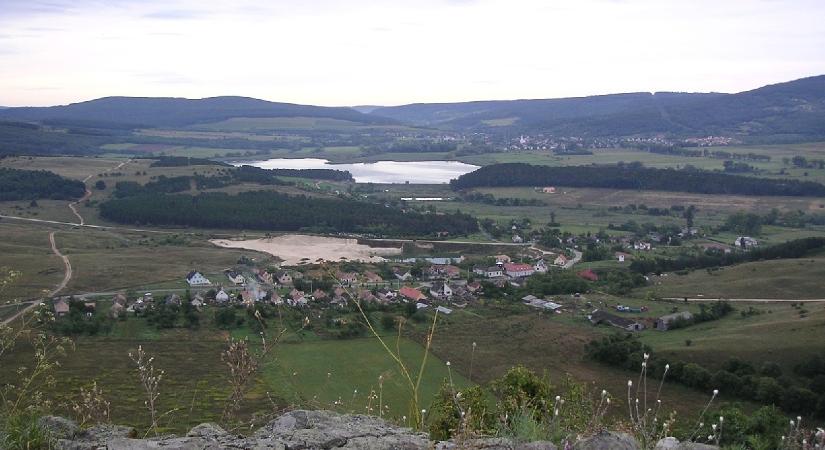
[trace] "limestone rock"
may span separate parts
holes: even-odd
[[[655,446],[654,450],[672,450],[676,448],[679,444],[678,438],[670,437],[666,437],[659,440]]]
[[[603,431],[593,436],[579,441],[574,444],[574,450],[639,450],[640,447],[637,441],[631,436],[625,433],[619,433],[615,432]]]
[[[79,432],[79,426],[73,421],[62,417],[54,416],[43,416],[38,419],[38,426],[49,433],[53,439],[71,439]]]

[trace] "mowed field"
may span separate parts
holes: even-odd
[[[771,260],[746,263],[710,271],[696,270],[684,275],[670,273],[665,276],[651,275],[651,285],[638,291],[642,295],[647,292],[652,292],[661,297],[690,297],[764,299],[825,299],[825,258],[819,256],[810,258]]]
[[[812,356],[825,351],[825,302],[805,304],[800,308],[784,303],[737,303],[733,306],[738,310],[723,319],[665,332],[642,333],[641,339],[651,345],[656,353],[702,364],[710,369],[718,369],[727,360],[734,357],[749,361],[758,366],[767,361],[777,362],[783,369],[786,375],[792,375],[792,367]],[[740,314],[752,307],[762,314],[744,317]],[[690,339],[690,346],[685,342]]]

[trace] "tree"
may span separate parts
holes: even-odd
[[[695,216],[696,208],[694,205],[690,205],[689,207],[684,210],[683,216],[686,220],[686,226],[691,229],[694,225],[694,220]]]
[[[95,188],[99,190],[105,190],[106,188],[106,183],[102,180],[98,180],[95,184]]]

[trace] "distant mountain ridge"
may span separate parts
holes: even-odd
[[[574,98],[417,104],[380,108],[369,113],[412,124],[457,130],[533,132],[537,131],[560,135],[591,136],[607,136],[663,133],[691,135],[731,134],[742,135],[796,135],[802,137],[825,136],[825,75],[771,85],[737,94],[703,93],[628,93]]]
[[[298,117],[329,118],[367,124],[385,124],[396,123],[393,119],[363,114],[353,109],[344,107],[327,107],[271,102],[252,98],[227,96],[199,99],[131,97],[109,97],[61,106],[43,107],[18,107],[3,109],[0,113],[0,119],[46,122],[56,122],[81,125],[150,127],[163,126],[184,126],[202,123],[216,122],[237,117],[262,118],[271,117]]]

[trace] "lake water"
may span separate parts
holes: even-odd
[[[446,183],[459,176],[476,170],[480,167],[455,161],[415,161],[411,162],[381,161],[371,163],[333,164],[324,159],[310,158],[291,159],[287,158],[276,158],[263,161],[235,163],[237,165],[245,164],[267,169],[283,168],[290,169],[332,169],[349,171],[357,183],[376,183],[399,184],[407,183],[416,184],[439,184]]]

